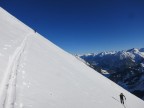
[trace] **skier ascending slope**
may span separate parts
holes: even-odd
[[[37,33],[37,31],[38,30],[34,29],[34,32]]]
[[[126,101],[126,97],[123,95],[123,93],[120,94],[120,98],[121,104],[125,105],[124,104],[124,97]]]

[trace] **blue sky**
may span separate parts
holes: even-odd
[[[37,29],[37,31],[51,41],[65,50],[73,54],[78,54],[96,52],[107,51],[127,49],[135,47],[135,48],[139,48],[144,47],[144,0],[0,0],[0,6],[7,10],[9,12],[16,17],[29,26],[34,29]]]

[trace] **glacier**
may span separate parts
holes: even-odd
[[[51,42],[29,27],[0,7],[0,108],[125,108],[144,108],[144,102],[140,99],[125,90],[111,81],[92,69],[72,55],[68,53]],[[120,103],[119,96],[120,93],[124,93],[127,99],[125,101],[125,107]]]

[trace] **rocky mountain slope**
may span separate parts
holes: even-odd
[[[110,79],[121,86],[129,91],[142,99],[144,99],[144,48],[138,49],[134,48],[132,49],[120,51],[108,52],[104,52],[96,54],[89,54],[77,56],[79,57],[86,61],[89,66],[93,68],[97,71]]]

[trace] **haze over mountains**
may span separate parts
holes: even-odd
[[[125,90],[111,81],[89,67],[75,57],[68,53],[63,50],[46,39],[38,33],[35,33],[33,30],[1,8],[0,9],[0,108],[97,108],[123,108],[124,106],[120,103],[119,99],[119,95],[122,91],[127,98],[125,106],[128,108],[143,108],[144,102],[140,99]]]
[[[110,79],[116,83],[123,87],[129,91],[142,99],[144,99],[144,48],[136,49],[138,48],[134,48],[132,49],[120,51],[107,52],[103,52],[96,54],[90,54],[80,55],[79,57],[83,59],[87,62],[89,62],[86,64],[88,64],[97,71]]]

